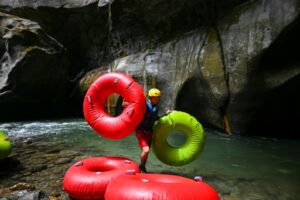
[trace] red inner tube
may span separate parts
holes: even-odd
[[[205,183],[201,181],[197,182],[191,179],[179,176],[174,175],[158,174],[141,174],[137,173],[136,175],[122,175],[118,178],[113,180],[108,186],[105,193],[105,199],[114,200],[129,200],[133,199],[137,200],[148,199],[159,199],[196,200],[218,200],[220,199],[216,191],[212,187]]]
[[[68,169],[64,176],[63,182],[63,186],[64,190],[70,195],[68,196],[78,199],[103,199],[106,188],[109,183],[114,179],[126,173],[127,170],[134,170],[138,173],[140,171],[138,165],[133,161],[127,158],[123,157],[93,157],[85,159],[74,164]]]
[[[132,133],[143,118],[146,108],[146,98],[143,91],[142,87],[129,76],[129,75],[121,73],[108,73],[101,76],[91,85],[86,94],[84,100],[83,106],[84,116],[87,121],[92,128],[99,134],[104,137],[111,139],[120,139],[125,137]],[[129,104],[129,106],[125,107],[123,111],[119,116],[113,117],[106,112],[105,105],[108,97],[115,93],[116,93],[123,97]]]

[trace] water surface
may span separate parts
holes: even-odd
[[[218,191],[222,199],[252,199],[297,200],[300,193],[298,189],[300,186],[300,163],[299,150],[300,140],[267,138],[260,137],[238,136],[235,135],[231,136],[225,135],[215,130],[205,129],[206,139],[205,147],[198,159],[189,164],[179,167],[174,167],[166,165],[157,159],[153,153],[151,153],[147,164],[148,171],[155,173],[166,173],[175,174],[191,178],[197,175],[202,176],[204,180]],[[0,129],[8,132],[8,137],[14,142],[14,150],[11,156],[14,159],[19,159],[23,166],[22,170],[19,169],[12,172],[10,176],[0,176],[0,186],[8,186],[19,181],[31,181],[33,184],[44,179],[38,179],[38,176],[45,176],[45,173],[52,174],[56,187],[47,185],[41,189],[48,190],[56,190],[61,193],[61,181],[67,168],[77,160],[87,157],[96,156],[124,156],[133,159],[138,163],[140,151],[135,138],[133,134],[128,137],[121,140],[110,140],[103,138],[94,132],[83,119],[66,119],[64,120],[40,121],[18,122],[4,123],[0,124]],[[56,161],[49,158],[52,152],[58,152],[70,155],[71,151],[76,152],[74,158],[68,160],[64,160],[60,157],[60,163],[64,164],[59,168]],[[45,166],[37,169],[30,165],[36,165],[37,158],[42,159],[42,155],[48,155],[44,165],[39,162],[40,165]],[[23,168],[31,169],[30,174]],[[30,144],[30,148],[25,144]],[[18,172],[18,176],[13,174]],[[29,154],[32,156],[24,156]]]

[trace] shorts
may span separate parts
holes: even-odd
[[[136,136],[140,147],[143,148],[148,146],[149,147],[151,146],[152,138],[152,131],[140,130],[141,129],[137,130],[136,131]]]

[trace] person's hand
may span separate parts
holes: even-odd
[[[173,110],[169,110],[169,109],[165,112],[165,116],[166,115],[170,114]]]
[[[129,104],[129,102],[123,100],[122,105],[123,107],[127,107]]]

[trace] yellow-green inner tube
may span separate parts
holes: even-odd
[[[7,138],[5,133],[4,132],[0,130],[0,160],[4,159],[5,158],[11,153],[12,149],[12,145],[8,138]]]
[[[164,163],[169,165],[176,166],[181,166],[189,163],[196,159],[200,154],[203,150],[205,142],[205,136],[204,131],[202,125],[198,122],[196,118],[187,113],[179,111],[173,111],[168,115],[161,117],[157,122],[154,127],[153,140],[153,144],[152,148],[157,158]],[[168,141],[168,137],[174,133],[180,133],[184,135],[186,139],[184,143],[181,146],[177,147],[170,145]]]

